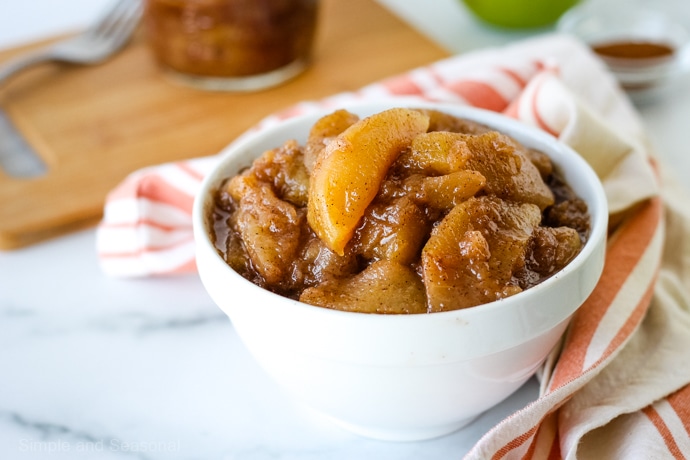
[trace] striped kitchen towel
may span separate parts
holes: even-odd
[[[541,395],[538,399],[491,429],[467,455],[467,459],[545,459],[690,458],[690,352],[690,228],[690,207],[680,191],[672,187],[661,164],[652,156],[639,116],[600,61],[582,43],[565,36],[553,35],[454,57],[373,84],[356,91],[298,105],[264,119],[253,129],[262,129],[288,117],[357,100],[383,97],[410,96],[469,105],[501,112],[547,131],[575,149],[591,164],[604,183],[612,218],[604,273],[595,291],[574,317],[560,348],[554,351],[540,371]],[[216,156],[146,168],[131,175],[107,197],[103,219],[97,231],[98,253],[103,270],[111,276],[145,276],[189,272],[195,270],[190,208],[201,179],[219,161]]]

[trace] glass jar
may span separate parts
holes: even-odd
[[[183,83],[204,89],[238,91],[257,90],[277,85],[301,73],[306,67],[310,59],[317,21],[318,0],[147,0],[146,17],[146,29],[153,54],[161,66],[172,78]]]

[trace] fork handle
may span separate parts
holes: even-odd
[[[51,55],[45,51],[47,50],[39,50],[34,52],[22,55],[8,61],[1,66],[0,67],[0,85],[12,76],[25,69],[40,63],[52,60]]]

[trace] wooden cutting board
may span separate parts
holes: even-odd
[[[271,113],[305,99],[317,99],[334,93],[356,89],[369,83],[447,57],[447,52],[419,34],[372,0],[323,0],[314,63],[308,71],[293,81],[276,88],[254,93],[229,93],[205,92],[178,86],[167,80],[154,63],[141,32],[135,35],[131,44],[107,63],[94,67],[47,64],[21,74],[0,89],[0,103],[27,140],[50,167],[48,173],[38,178],[17,179],[0,172],[0,249],[16,248],[96,223],[101,216],[105,196],[129,173],[145,166],[217,153],[238,135]],[[42,43],[0,53],[0,63],[10,57],[46,43]]]

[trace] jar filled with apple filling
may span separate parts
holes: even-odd
[[[257,90],[277,85],[301,73],[306,67],[310,59],[317,19],[318,0],[147,0],[146,17],[146,30],[153,54],[165,72],[177,81],[203,89],[241,91]]]

